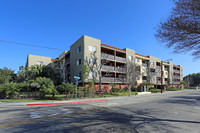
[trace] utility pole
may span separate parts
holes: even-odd
[[[163,61],[161,61],[161,94],[163,91]]]

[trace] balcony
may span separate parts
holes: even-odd
[[[115,82],[117,82],[124,83],[126,80],[126,78],[115,78]]]
[[[104,83],[108,83],[113,82],[111,83],[115,82],[115,78],[109,77],[102,77],[102,82]]]
[[[142,65],[143,67],[147,67],[148,65],[146,63],[142,63]]]
[[[124,68],[119,67],[115,67],[115,71],[125,73],[126,71],[126,69]]]
[[[104,54],[106,53],[101,53],[101,59],[107,59],[114,60],[114,55]]]
[[[117,56],[116,57],[115,59],[118,61],[122,62],[126,62],[126,58],[121,57]]]
[[[102,65],[102,69],[105,70],[110,71],[114,71],[114,67],[112,66],[110,66]]]
[[[180,73],[180,71],[178,70],[173,70],[174,73]]]
[[[174,82],[172,83],[174,84],[180,84],[180,81],[176,81]]]
[[[148,81],[146,80],[142,80],[142,83],[146,83]]]

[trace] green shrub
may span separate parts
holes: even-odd
[[[153,87],[150,87],[152,88],[148,90],[149,92],[156,93],[161,92],[161,89],[157,89]]]
[[[12,99],[13,98],[18,96],[16,95],[18,95],[20,90],[19,85],[18,83],[7,83],[5,84],[0,86],[0,97],[3,98],[7,98],[7,97]]]
[[[122,90],[117,88],[112,88],[111,92],[114,93],[120,92]]]
[[[156,89],[155,87],[150,87],[149,90]]]
[[[52,94],[52,97],[54,97],[54,96],[57,92],[57,90],[56,90],[54,85],[50,78],[42,77],[37,77],[35,81],[36,84],[38,84],[37,88],[38,87],[39,88],[40,96],[41,98],[45,98],[45,95],[48,94]]]
[[[128,88],[123,88],[122,90],[123,92],[127,92],[128,90]]]

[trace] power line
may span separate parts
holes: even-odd
[[[65,50],[54,48],[42,46],[30,44],[28,44],[16,42],[4,40],[0,40],[0,42],[4,42],[9,43],[20,45],[29,46],[35,47],[44,48],[48,49],[61,51],[65,51]]]

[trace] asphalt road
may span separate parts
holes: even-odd
[[[53,132],[62,133],[80,133],[85,132],[98,133],[102,133],[106,132],[110,133],[114,132],[125,133],[147,133],[200,133],[200,91],[198,90],[192,91],[170,92],[160,94],[155,94],[139,96],[130,97],[119,97],[111,98],[107,101],[91,103],[67,105],[45,106],[38,106],[34,107],[28,106],[24,106],[24,104],[14,104],[0,103],[0,133],[38,133],[42,132],[55,133]]]

